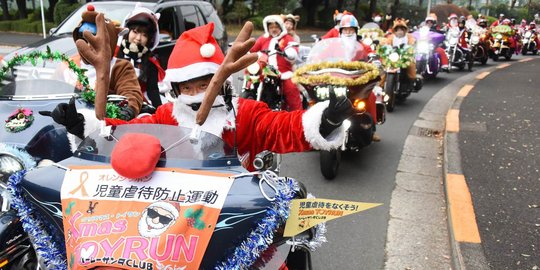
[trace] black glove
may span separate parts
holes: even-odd
[[[346,96],[341,96],[337,97],[333,89],[331,89],[329,95],[330,93],[330,100],[329,105],[323,112],[321,120],[320,132],[323,137],[327,136],[335,129],[341,126],[342,122],[352,115],[353,111],[353,107],[351,103]]]
[[[133,109],[131,107],[127,106],[122,106],[124,107],[120,107],[120,119],[128,121],[134,118],[135,117],[135,113]]]
[[[84,140],[84,124],[85,120],[83,115],[77,112],[75,105],[75,97],[72,97],[69,102],[69,104],[63,103],[58,104],[56,108],[52,111],[39,111],[40,115],[48,116],[52,117],[55,122],[64,126],[68,132]]]

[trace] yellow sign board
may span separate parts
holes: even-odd
[[[311,198],[309,199],[295,199],[291,201],[289,218],[287,220],[284,233],[284,237],[288,237],[296,235],[320,223],[366,210],[382,205],[379,203],[368,203],[347,201],[324,199]]]

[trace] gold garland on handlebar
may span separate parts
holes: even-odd
[[[375,65],[368,63],[355,61],[349,62],[339,61],[341,62],[326,62],[315,64],[309,64],[297,69],[294,73],[292,80],[294,83],[298,83],[306,85],[314,85],[325,84],[349,86],[354,86],[363,85],[376,78],[379,76],[379,70]],[[308,72],[330,68],[337,68],[349,71],[356,70],[364,70],[365,72],[356,78],[338,78],[327,73],[318,75],[307,75]]]

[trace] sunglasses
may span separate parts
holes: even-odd
[[[168,225],[173,219],[169,217],[159,214],[158,212],[151,208],[148,208],[147,211],[147,215],[152,219],[159,217],[159,221],[161,224]]]

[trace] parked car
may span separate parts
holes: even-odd
[[[228,46],[225,28],[212,4],[202,1],[146,1],[95,1],[84,5],[71,14],[56,28],[51,29],[48,37],[36,43],[30,44],[12,52],[4,57],[1,67],[14,56],[31,52],[36,50],[45,51],[48,45],[52,51],[63,53],[75,59],[78,55],[71,31],[81,22],[81,13],[87,9],[87,5],[93,5],[96,11],[104,13],[107,18],[121,23],[138,2],[144,7],[161,14],[159,21],[160,35],[160,42],[155,50],[163,68],[167,67],[168,59],[176,41],[183,32],[192,28],[206,24],[214,21],[215,27],[213,34],[224,52]],[[29,77],[48,79],[55,72],[57,63],[48,63],[40,66],[24,65],[16,67],[17,78],[22,79]]]

